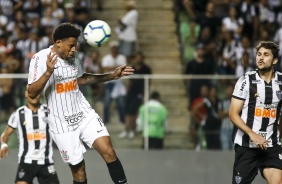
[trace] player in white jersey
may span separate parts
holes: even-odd
[[[29,98],[26,90],[25,95],[28,102],[26,106],[19,107],[10,117],[7,126],[2,134],[1,139],[1,143],[0,158],[2,158],[6,155],[8,155],[8,147],[7,143],[10,136],[17,128],[18,132],[19,146],[18,159],[18,169],[16,177],[15,183],[20,184],[31,184],[36,176],[40,184],[59,184],[58,177],[54,165],[53,154],[52,139],[49,132],[47,105],[40,105],[40,95],[33,99]]]
[[[235,159],[233,167],[233,173],[232,184],[248,184],[253,181],[259,170],[269,184],[282,184],[282,159],[281,136],[281,124],[280,119],[282,100],[282,73],[274,71],[274,66],[278,61],[278,56],[279,48],[277,44],[269,41],[261,41],[256,48],[256,61],[257,69],[253,71],[248,72],[237,81],[233,94],[229,111],[229,116],[234,125],[233,135],[233,139],[235,146]]]
[[[118,158],[112,145],[107,129],[104,125],[102,120],[97,113],[93,110],[80,91],[78,85],[87,84],[91,84],[113,80],[133,74],[134,70],[130,67],[125,65],[116,68],[114,72],[103,74],[95,74],[83,73],[82,69],[82,65],[77,53],[77,46],[78,38],[81,33],[80,29],[69,23],[63,23],[56,27],[53,33],[54,44],[48,48],[40,51],[34,55],[30,63],[28,85],[28,93],[31,98],[35,98],[38,94],[43,93],[48,106],[50,126],[52,136],[58,147],[63,160],[69,164],[72,172],[74,184],[86,184],[87,182],[83,154],[86,150],[84,146],[83,142],[91,148],[95,148],[99,153],[107,164],[110,175],[114,183],[126,184],[127,180],[121,163]]]

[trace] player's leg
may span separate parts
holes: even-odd
[[[264,178],[265,178],[268,184],[282,184],[282,170],[274,168],[265,168],[263,171]]]
[[[235,148],[235,159],[233,168],[233,172],[232,183],[235,184],[239,184],[237,183],[244,184],[251,184],[258,172],[258,168],[260,156],[260,150],[255,148],[249,148],[236,145]]]
[[[266,152],[263,158],[264,161],[261,164],[261,173],[262,173],[264,178],[267,180],[268,184],[282,184],[282,163],[281,156],[282,158],[281,152],[282,154],[282,150],[281,146],[277,145],[278,146],[271,147],[264,151]]]
[[[39,184],[58,184],[60,183],[58,177],[57,173],[56,172],[54,164],[48,164],[50,165],[45,165],[41,166],[39,171],[37,175],[38,180]]]
[[[75,165],[73,165],[69,164],[69,166],[71,170],[73,178],[74,179],[73,184],[87,184],[87,178],[85,168],[85,162],[83,159],[81,162]]]
[[[117,184],[127,184],[127,180],[125,175],[123,167],[114,150],[109,136],[103,136],[105,137],[100,137],[95,140],[93,144],[93,148],[95,148],[102,157],[106,163],[111,177],[114,183]]]
[[[80,130],[79,128],[74,131],[67,132],[62,134],[51,134],[53,139],[57,146],[60,152],[63,161],[69,165],[73,176],[74,184],[86,184],[87,182],[85,167],[85,164],[83,158],[83,153],[87,151],[86,150],[83,144],[80,139],[79,134],[80,134]]]
[[[108,167],[111,177],[114,182],[115,183],[122,184],[126,184],[127,182],[122,165],[117,157],[112,145],[109,134],[101,118],[93,111],[90,116],[92,115],[92,118],[90,122],[85,124],[85,126],[80,134],[80,136],[81,140],[85,142],[90,148],[95,148],[97,151],[102,157],[106,163]]]
[[[17,184],[31,184],[34,182],[32,182],[35,177],[36,173],[38,169],[38,166],[30,164],[26,164],[22,163],[23,164],[19,164],[16,177],[15,182]]]

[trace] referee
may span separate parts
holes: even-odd
[[[35,177],[37,177],[39,184],[59,184],[58,177],[54,165],[53,155],[52,140],[50,136],[48,123],[47,118],[47,107],[40,104],[40,95],[33,99],[29,98],[26,90],[25,95],[27,99],[27,105],[20,107],[11,115],[7,126],[1,136],[1,145],[0,158],[3,158],[6,154],[8,157],[8,147],[7,143],[11,134],[15,131],[16,127],[18,130],[19,147],[18,160],[18,168],[15,181],[16,184],[32,184]]]

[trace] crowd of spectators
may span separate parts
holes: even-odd
[[[214,66],[210,72],[217,74],[240,75],[241,70],[245,70],[249,67],[255,68],[254,57],[254,48],[258,41],[267,40],[271,40],[282,46],[281,32],[282,21],[281,4],[281,0],[209,0],[175,0],[176,19],[181,36],[185,36],[185,39],[180,40],[183,51],[183,61],[186,65],[195,55],[185,55],[185,52],[193,52],[193,49],[185,50],[186,45],[192,45],[192,48],[196,48],[196,44],[203,44],[206,57],[213,58],[212,62]],[[249,65],[245,67],[242,63],[242,57],[244,53],[248,55],[249,59]],[[281,60],[275,69],[281,70]],[[186,33],[181,30],[185,29]],[[282,56],[282,52],[281,50],[280,57]]]

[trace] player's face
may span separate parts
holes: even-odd
[[[62,40],[58,40],[56,44],[57,44],[58,50],[60,57],[64,58],[62,59],[67,59],[67,60],[72,58],[74,57],[74,53],[76,52],[78,44],[77,43],[77,39],[72,37],[70,37],[70,38]]]
[[[275,64],[277,63],[277,59],[273,59],[273,55],[270,49],[268,49],[261,47],[258,51],[256,56],[256,60],[257,68],[261,71],[266,71],[264,72],[271,71],[273,68],[273,64]]]

